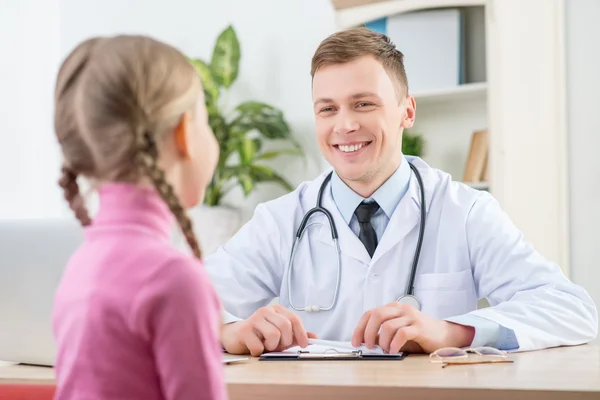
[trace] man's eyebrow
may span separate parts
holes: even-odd
[[[349,97],[352,99],[357,99],[367,97],[375,97],[379,98],[380,97],[376,94],[372,92],[359,92]],[[330,103],[334,102],[333,99],[327,98],[319,98],[314,102],[314,106],[320,103]]]
[[[320,103],[329,103],[333,102],[333,100],[329,98],[318,98],[314,103],[314,105],[316,105]]]
[[[351,96],[351,98],[356,99],[366,97],[379,97],[378,95],[372,92],[359,92],[361,93],[357,93]]]

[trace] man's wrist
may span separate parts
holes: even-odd
[[[236,321],[234,322],[224,323],[221,330],[222,334],[221,343],[226,352],[231,354],[240,355],[247,354],[250,352],[247,348],[239,339],[239,327],[244,321]]]
[[[471,345],[475,336],[475,328],[471,326],[463,325],[453,322],[445,321],[447,325],[447,339],[448,347],[467,347]]]

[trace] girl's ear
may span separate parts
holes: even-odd
[[[189,139],[190,133],[190,116],[187,112],[183,114],[175,128],[175,139],[176,149],[179,156],[185,159],[190,159],[190,143]]]

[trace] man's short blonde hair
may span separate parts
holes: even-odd
[[[321,68],[330,65],[346,63],[365,56],[371,56],[378,60],[396,85],[398,96],[402,98],[408,94],[408,83],[403,61],[404,55],[396,47],[387,36],[367,28],[362,27],[344,30],[331,35],[321,42],[312,59],[311,68],[311,77]]]

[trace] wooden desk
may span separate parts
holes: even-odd
[[[510,364],[465,365],[442,368],[439,364],[431,364],[427,356],[410,356],[402,361],[260,361],[254,360],[224,366],[231,400],[243,399],[248,400],[262,399],[281,400],[310,399],[463,399],[468,397],[484,400],[507,399],[513,400],[522,399],[600,399],[600,347],[593,345],[511,354],[515,362]],[[0,383],[54,383],[53,369],[14,365],[0,368]]]

